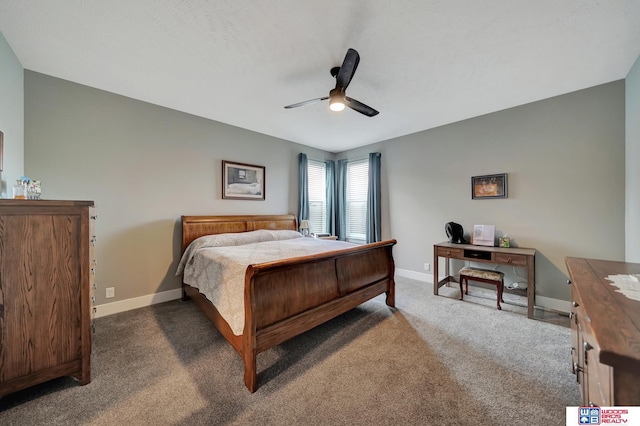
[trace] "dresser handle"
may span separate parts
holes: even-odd
[[[570,279],[567,279],[566,283],[567,285],[571,285],[572,283]]]
[[[583,368],[578,365],[577,363],[573,363],[573,368],[575,372],[576,376],[576,381],[579,385],[580,383],[580,374],[577,373],[583,373]]]
[[[570,320],[573,319],[574,313],[572,310],[570,313],[569,311],[569,318]]]
[[[91,296],[91,300],[94,305],[95,305],[96,301],[96,297],[95,296]]]
[[[512,263],[512,258],[510,257],[508,258],[507,259],[507,263]]]
[[[575,301],[572,301],[572,305],[575,309],[576,308],[580,305]]]
[[[95,215],[90,216],[90,219],[95,220],[99,219],[98,218],[98,215],[97,214]]]
[[[583,347],[585,351],[585,352],[593,349],[594,348],[589,342],[585,341],[584,343],[583,341]]]
[[[589,406],[593,407],[597,406],[596,404],[590,401],[589,402]]]

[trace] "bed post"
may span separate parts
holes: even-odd
[[[189,296],[187,295],[184,283],[182,283],[181,288],[182,293],[182,297],[181,299],[182,301],[186,301],[189,300]]]
[[[386,293],[386,304],[391,307],[395,307],[395,286],[394,279],[390,278],[389,286],[389,290]]]
[[[244,296],[245,322],[242,339],[243,339],[243,349],[242,354],[244,366],[244,377],[245,385],[252,394],[257,390],[257,365],[256,361],[257,355],[257,345],[255,320],[253,312],[255,311],[255,304],[253,300],[254,290],[254,282],[252,278],[254,271],[253,265],[249,265],[245,273],[245,291]]]
[[[389,254],[388,258],[389,260],[389,289],[386,293],[386,304],[391,307],[395,307],[395,282],[394,278],[395,274],[395,263],[392,254],[392,246],[388,246]]]
[[[255,349],[249,349],[245,348],[243,355],[244,365],[244,378],[245,384],[249,391],[253,394],[257,389],[257,381],[256,362],[256,358],[257,354]]]

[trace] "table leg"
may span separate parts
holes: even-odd
[[[438,296],[438,285],[439,281],[438,268],[438,262],[439,258],[437,253],[437,249],[434,245],[434,251],[433,272],[433,289],[434,295]]]
[[[534,319],[535,293],[535,256],[532,256],[529,262],[528,261],[527,276],[528,280],[527,293],[528,319]]]

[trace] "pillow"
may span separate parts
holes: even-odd
[[[263,230],[271,235],[272,240],[285,240],[297,238],[301,238],[304,236],[297,231],[293,230]]]
[[[294,230],[257,230],[237,233],[227,233],[211,235],[206,235],[198,238],[191,242],[185,251],[181,259],[176,272],[177,277],[184,272],[184,267],[193,257],[200,248],[236,246],[260,242],[285,240],[304,237],[303,235]]]
[[[228,233],[204,236],[197,239],[191,244],[198,242],[199,248],[209,247],[213,247],[236,246],[271,240],[272,238],[268,232],[261,230],[257,230],[255,231],[232,233]]]
[[[269,231],[261,230],[236,233],[229,233],[210,235],[206,235],[198,238],[191,242],[185,251],[178,266],[176,273],[177,277],[184,272],[184,267],[192,258],[199,249],[209,247],[216,247],[235,246],[266,241],[271,241],[275,239]]]

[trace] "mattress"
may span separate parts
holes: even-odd
[[[229,325],[235,335],[242,335],[244,326],[244,287],[245,273],[248,265],[269,262],[353,247],[356,244],[333,240],[327,240],[305,237],[296,231],[278,230],[260,230],[241,233],[211,235],[197,238],[186,248],[175,275],[183,275],[183,282],[197,289],[211,301],[221,315]]]

